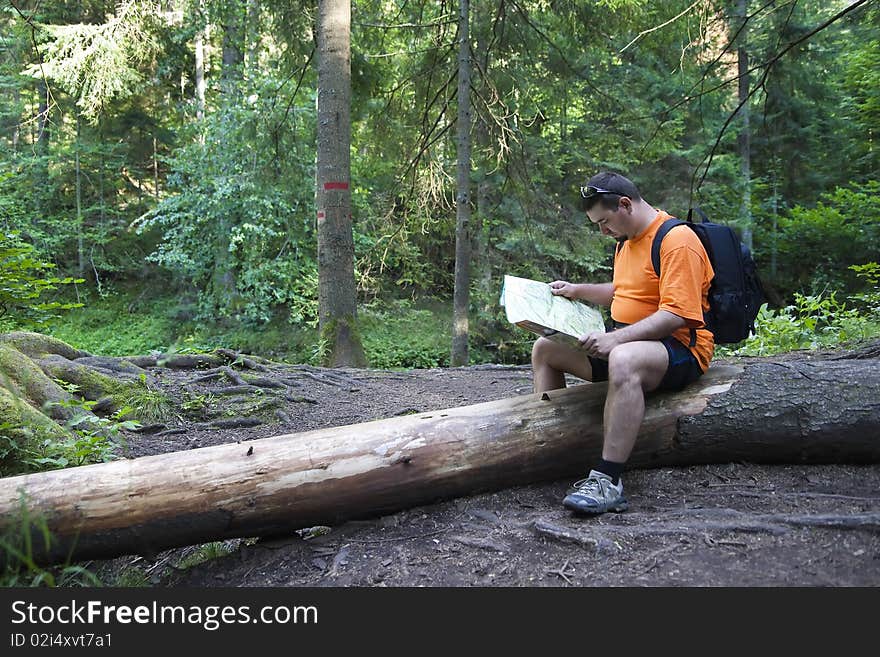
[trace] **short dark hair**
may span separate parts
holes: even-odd
[[[586,185],[581,187],[582,205],[582,210],[587,211],[593,208],[597,202],[601,202],[604,207],[610,210],[617,210],[620,197],[625,196],[635,201],[642,200],[640,192],[634,183],[623,175],[613,172],[600,172],[589,179]],[[591,187],[601,191],[587,196],[585,190]]]

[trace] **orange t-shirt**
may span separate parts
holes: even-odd
[[[671,216],[660,210],[656,219],[639,235],[624,242],[615,257],[613,278],[614,294],[611,307],[612,318],[617,322],[631,324],[650,316],[658,310],[664,310],[684,318],[687,324],[673,333],[673,337],[686,346],[691,342],[690,328],[696,329],[696,345],[690,348],[704,372],[707,368],[714,352],[714,340],[711,332],[704,328],[703,313],[709,309],[707,295],[714,272],[705,250],[697,235],[687,227],[679,226],[668,232],[660,247],[661,277],[655,274],[651,260],[651,251],[653,239],[661,224]]]

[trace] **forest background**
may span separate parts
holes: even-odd
[[[589,227],[578,207],[578,186],[599,169],[619,170],[634,179],[651,202],[678,216],[697,204],[713,219],[736,226],[751,246],[770,298],[755,337],[737,348],[752,354],[840,343],[876,335],[880,324],[880,219],[877,139],[880,119],[880,9],[875,1],[739,0],[664,1],[648,0],[445,2],[363,0],[351,6],[351,208],[358,331],[370,367],[433,367],[451,364],[457,241],[468,240],[466,363],[527,363],[532,338],[507,323],[497,302],[503,273],[543,280],[608,280],[613,244]],[[3,4],[0,115],[0,330],[33,329],[102,355],[196,352],[225,347],[290,362],[327,365],[328,345],[320,332],[316,196],[318,4],[288,0],[8,0]],[[469,137],[468,194],[461,196],[461,135]],[[458,72],[463,60],[470,70],[464,88]],[[463,203],[471,215],[463,233],[460,218]]]

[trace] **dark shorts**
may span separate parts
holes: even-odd
[[[656,389],[658,391],[679,391],[700,377],[703,373],[695,357],[689,349],[676,339],[670,336],[660,340],[666,348],[669,359],[669,364],[663,379]],[[608,381],[608,361],[588,356],[592,368],[593,382]]]

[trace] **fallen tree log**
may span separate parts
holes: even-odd
[[[31,517],[43,518],[54,539],[48,548],[34,529],[34,558],[44,562],[155,553],[163,549],[228,538],[289,534],[301,528],[382,514],[446,498],[568,476],[581,476],[600,451],[602,410],[607,386],[586,384],[568,389],[352,425],[10,478],[0,480],[0,528],[14,526],[23,502]],[[650,395],[642,429],[630,463],[633,468],[741,461],[769,463],[880,462],[880,367],[876,358],[842,361],[808,360],[715,366],[699,381],[680,393]]]

